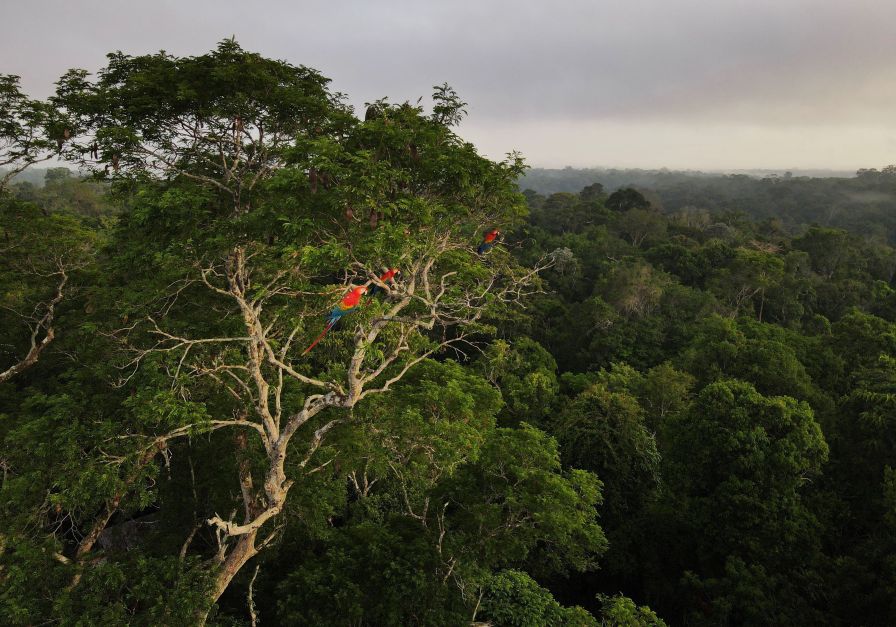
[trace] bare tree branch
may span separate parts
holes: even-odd
[[[64,290],[69,278],[64,266],[60,265],[58,273],[59,279],[55,294],[51,300],[37,306],[44,309],[44,313],[31,328],[30,341],[30,347],[27,354],[19,361],[0,373],[0,383],[7,381],[24,370],[34,365],[42,353],[55,338],[55,329],[54,325],[55,307],[64,299]],[[43,337],[38,339],[42,331]]]

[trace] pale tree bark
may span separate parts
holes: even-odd
[[[730,315],[731,319],[737,317],[746,303],[751,302],[756,295],[762,293],[764,298],[764,287],[755,287],[748,285],[741,285],[738,290],[731,298],[731,302],[733,307],[733,311]],[[761,312],[760,314],[760,322],[761,320]]]
[[[248,589],[247,601],[251,622],[251,627],[257,627],[258,621],[258,616],[254,601],[253,590],[254,583],[257,577],[261,565],[256,565],[254,573]]]

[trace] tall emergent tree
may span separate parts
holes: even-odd
[[[817,549],[816,523],[803,494],[810,479],[818,475],[830,451],[808,404],[786,396],[765,397],[750,384],[739,380],[720,380],[705,387],[687,412],[670,421],[665,430],[669,445],[667,457],[668,511],[675,513],[669,526],[678,530],[684,566],[683,578],[707,604],[698,611],[699,603],[688,603],[689,621],[698,624],[780,624],[812,621],[809,606],[794,607],[795,589],[806,586],[807,567]]]
[[[108,331],[122,346],[120,387],[132,390],[140,418],[120,430],[131,451],[108,461],[134,467],[125,477],[141,478],[139,468],[182,439],[210,431],[235,430],[231,458],[221,461],[223,471],[236,465],[242,513],[223,508],[205,521],[217,533],[218,547],[209,608],[248,561],[277,537],[290,489],[304,477],[327,466],[335,458],[321,459],[321,446],[338,428],[351,428],[355,408],[391,390],[413,367],[445,349],[463,350],[490,328],[486,321],[536,287],[539,267],[524,269],[499,247],[483,259],[474,249],[485,227],[511,225],[523,215],[523,203],[513,184],[523,167],[516,155],[499,164],[484,158],[452,132],[464,105],[447,86],[437,89],[432,116],[415,106],[377,101],[360,122],[318,72],[244,51],[232,40],[208,54],[180,59],[163,53],[134,57],[114,53],[94,81],[81,69],[63,76],[54,103],[72,124],[72,139],[64,146],[67,157],[110,178],[127,209],[109,248],[111,283],[120,287],[114,296],[117,324]],[[352,286],[379,285],[381,293],[367,298],[308,354],[302,352],[324,328],[326,314]],[[136,487],[125,480],[77,549],[78,567],[118,505]],[[387,284],[378,279],[384,266],[401,268],[400,281]]]

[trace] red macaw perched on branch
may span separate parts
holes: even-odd
[[[367,291],[367,286],[360,286],[352,289],[341,299],[340,303],[333,308],[329,315],[327,325],[323,331],[302,354],[307,354],[326,334],[340,319],[358,307],[362,297]]]
[[[379,281],[384,284],[388,284],[390,282],[394,283],[396,276],[401,274],[401,270],[397,268],[390,268],[379,277]],[[369,292],[371,297],[384,290],[380,285],[374,284]]]
[[[483,242],[478,247],[477,252],[480,256],[487,252],[497,243],[496,240],[500,235],[500,231],[497,229],[493,229],[485,235]]]

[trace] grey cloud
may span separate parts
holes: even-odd
[[[394,0],[230,2],[205,0],[152,2],[35,1],[6,6],[0,33],[0,71],[21,74],[29,91],[46,96],[54,80],[69,66],[102,67],[104,53],[117,49],[136,54],[164,49],[175,54],[200,54],[233,33],[246,48],[317,68],[333,79],[334,88],[349,94],[356,105],[385,95],[401,101],[428,94],[432,84],[448,80],[470,104],[470,129],[489,145],[508,124],[517,129],[571,128],[578,124],[592,128],[651,124],[666,128],[709,128],[724,135],[724,126],[778,128],[783,139],[791,127],[852,128],[869,125],[889,130],[896,87],[896,39],[892,35],[896,3],[871,0],[627,0],[562,0],[551,2],[492,0],[441,2]],[[531,149],[532,158],[564,151],[563,146],[538,145]]]

